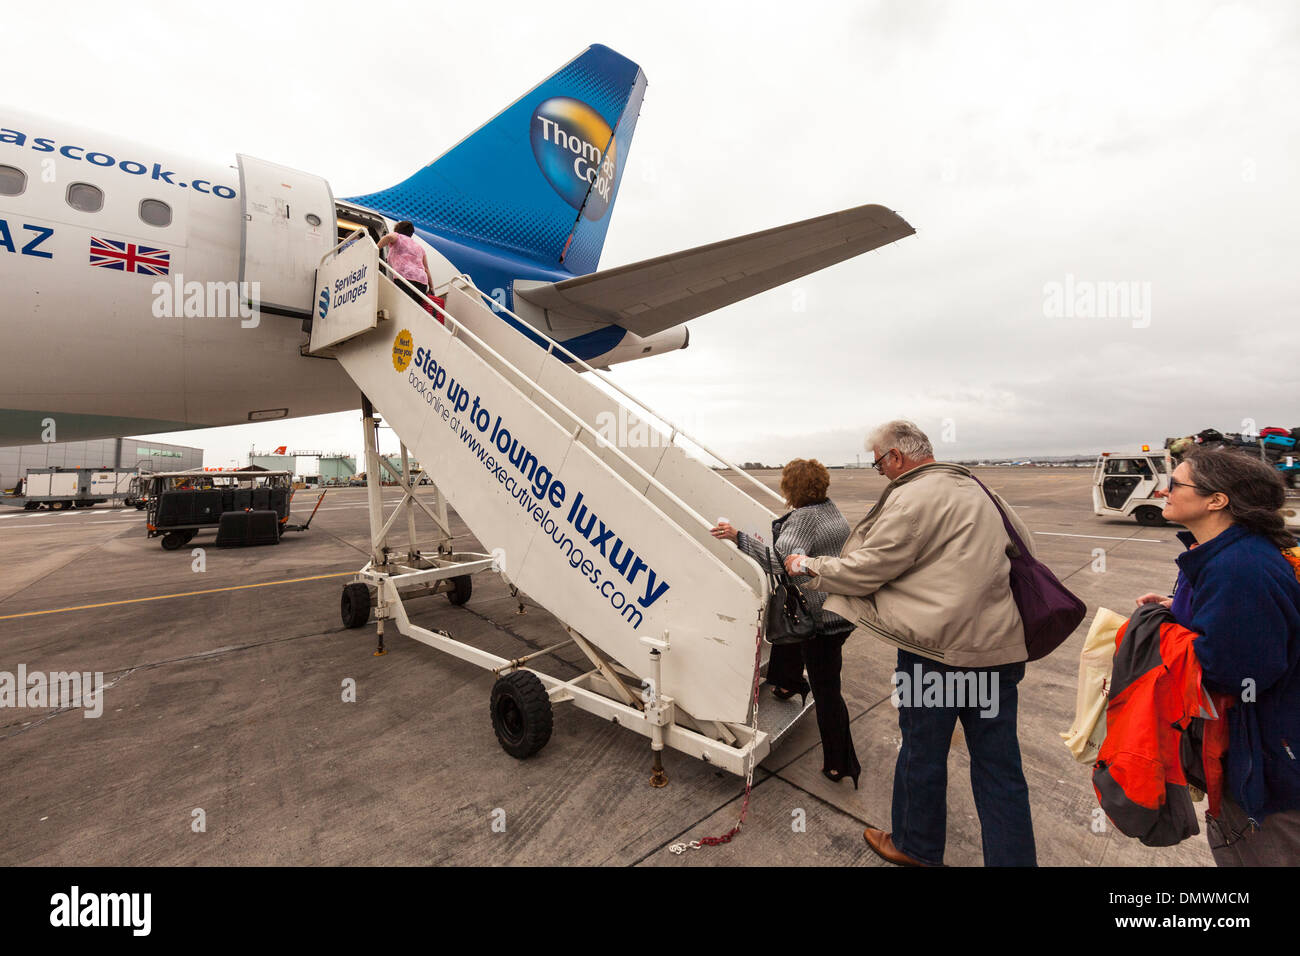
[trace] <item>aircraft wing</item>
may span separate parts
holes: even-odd
[[[643,338],[821,269],[911,235],[916,231],[900,216],[880,205],[866,205],[550,284],[516,290],[516,295],[553,314],[573,320],[618,325]]]

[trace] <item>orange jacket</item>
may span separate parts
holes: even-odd
[[[1202,686],[1201,668],[1192,647],[1197,633],[1174,623],[1172,614],[1158,603],[1141,606],[1119,631],[1107,712],[1107,732],[1092,773],[1094,788],[1102,807],[1118,830],[1150,846],[1169,846],[1199,832],[1188,781],[1208,792],[1211,816],[1218,816],[1223,782],[1222,755],[1227,745],[1227,722],[1219,719],[1230,699],[1209,694]]]

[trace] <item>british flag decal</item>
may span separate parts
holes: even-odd
[[[168,276],[170,266],[170,254],[167,250],[92,236],[90,241],[89,262],[91,266],[152,276]]]

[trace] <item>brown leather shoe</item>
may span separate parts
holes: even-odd
[[[904,853],[894,845],[891,834],[880,829],[868,827],[864,831],[864,838],[869,847],[880,857],[889,862],[900,866],[919,867],[924,867],[928,865]]]

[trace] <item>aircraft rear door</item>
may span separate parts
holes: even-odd
[[[335,243],[335,206],[329,183],[320,177],[238,153],[243,214],[240,268],[240,281],[258,284],[259,306],[263,312],[300,317],[310,316],[314,307],[316,269],[321,258]]]

